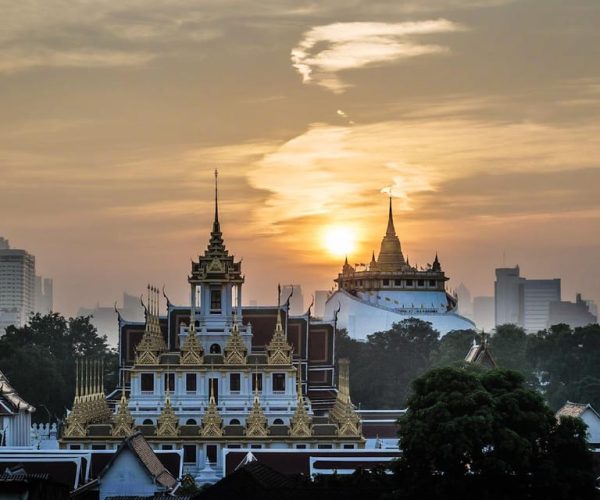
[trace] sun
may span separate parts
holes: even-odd
[[[329,253],[335,256],[345,256],[351,254],[354,250],[356,246],[356,234],[351,228],[344,226],[330,226],[324,230],[324,246]]]

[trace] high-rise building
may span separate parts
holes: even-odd
[[[521,285],[524,279],[520,277],[519,265],[513,268],[500,268],[496,269],[495,296],[495,325],[508,324],[512,324],[521,325],[521,297],[520,295]]]
[[[521,283],[522,293],[522,326],[527,332],[534,333],[549,327],[549,318],[550,304],[553,302],[560,302],[561,298],[561,279],[538,279],[532,280],[526,279]]]
[[[313,315],[318,318],[323,318],[325,311],[325,307],[327,300],[329,296],[329,292],[326,290],[316,290],[314,298],[314,310]]]
[[[301,315],[305,313],[304,306],[304,299],[301,286],[297,284],[291,284],[287,285],[282,285],[281,294],[281,300],[284,301],[289,299],[289,313],[292,315]]]
[[[495,295],[495,325],[512,324],[520,326],[531,334],[548,327],[549,319],[550,303],[561,301],[561,279],[527,279],[520,276],[519,265],[513,268],[502,268],[496,269]]]
[[[11,325],[20,326],[24,325],[35,308],[35,257],[24,250],[18,249],[11,249],[7,239],[1,238],[0,245],[0,334],[4,333],[5,328]]]
[[[590,308],[589,301],[583,300],[581,294],[577,293],[575,302],[564,301],[554,302],[550,303],[549,310],[549,319],[548,326],[562,323],[567,324],[573,328],[586,326],[590,324],[597,323],[597,317]]]
[[[455,291],[458,299],[457,312],[463,316],[472,319],[473,317],[473,304],[470,291],[469,290],[464,283],[461,282]]]
[[[473,319],[478,329],[481,329],[485,331],[489,331],[493,329],[495,325],[494,318],[494,297],[488,296],[478,296],[473,298]]]
[[[49,314],[53,309],[53,281],[49,278],[44,278],[40,276],[35,276],[35,312],[42,314]]]

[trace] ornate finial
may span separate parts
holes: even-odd
[[[297,373],[297,406],[294,414],[290,420],[290,435],[293,437],[308,437],[312,435],[312,419],[306,409],[302,391],[301,370],[301,366],[299,362]]]
[[[176,437],[179,433],[178,422],[178,418],[175,413],[171,404],[167,389],[164,407],[158,419],[157,436],[164,437]]]
[[[113,422],[112,436],[119,437],[126,437],[134,433],[134,420],[128,407],[128,402],[125,394],[125,390],[123,389],[117,412],[114,417]]]
[[[249,437],[266,437],[269,433],[267,426],[267,419],[261,407],[257,388],[256,386],[253,404],[252,408],[247,416],[245,434]]]
[[[224,349],[225,359],[225,364],[246,364],[246,359],[247,349],[240,333],[236,315],[234,313],[233,318],[233,322],[232,329]]]
[[[396,236],[393,219],[392,201],[392,197],[390,193],[389,202],[389,207],[388,224],[386,232],[386,235],[391,236]]]
[[[218,170],[216,169],[214,170],[215,184],[215,213],[214,220],[218,225]]]
[[[199,432],[203,437],[219,437],[223,436],[223,422],[221,417],[214,397],[212,379],[209,384],[209,403],[202,419],[202,426]]]
[[[360,419],[355,410],[350,398],[349,385],[349,359],[343,358],[339,360],[339,376],[338,393],[335,404],[330,413],[332,420],[338,424],[338,435],[348,437],[357,437],[361,436],[361,426]]]
[[[267,347],[268,361],[269,364],[291,364],[291,354],[292,348],[287,342],[286,336],[282,325],[280,304],[278,303],[277,319],[274,333],[272,338]]]

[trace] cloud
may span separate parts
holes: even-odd
[[[388,63],[402,59],[430,54],[448,52],[448,48],[442,45],[422,43],[416,40],[418,36],[460,31],[463,27],[445,19],[396,23],[362,22],[336,23],[314,27],[305,33],[301,41],[291,52],[292,65],[301,75],[304,83],[315,83],[338,93],[343,91],[350,86],[341,80],[337,74],[341,71]]]

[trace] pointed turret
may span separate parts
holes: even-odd
[[[220,226],[218,215],[218,172],[215,168],[214,177],[215,175],[215,182],[214,217],[212,229],[208,246],[204,256],[226,256],[228,252],[226,250]]]
[[[237,316],[234,311],[233,316],[233,326],[226,345],[224,349],[225,359],[225,364],[246,364],[247,349],[239,330],[237,319]]]
[[[349,360],[345,358],[339,359],[339,376],[338,393],[335,404],[330,413],[331,418],[338,426],[338,435],[348,437],[357,437],[361,436],[361,427],[360,418],[356,412],[350,398],[349,381]]]
[[[158,419],[157,436],[166,437],[174,437],[179,435],[178,418],[171,404],[169,394],[167,393],[163,409]]]
[[[245,434],[249,437],[266,437],[269,433],[267,425],[267,419],[261,406],[257,388],[256,388],[252,408],[247,416]]]
[[[396,234],[393,221],[392,200],[390,196],[389,205],[389,212],[386,233],[382,241],[379,254],[377,261],[378,270],[385,271],[401,271],[406,265],[402,252],[400,241]]]
[[[209,403],[202,419],[202,426],[199,433],[204,437],[219,437],[223,436],[223,421],[218,409],[215,398],[214,397],[212,383],[210,384],[210,392]]]
[[[297,405],[296,410],[290,421],[290,435],[293,437],[308,437],[312,435],[312,420],[305,407],[305,403],[302,391],[301,372],[300,364],[299,363],[297,374]]]
[[[134,420],[128,407],[128,402],[123,389],[117,412],[114,417],[113,423],[112,436],[119,437],[127,437],[134,433]]]
[[[288,343],[282,325],[280,303],[280,293],[278,293],[278,307],[276,327],[272,338],[267,347],[268,363],[271,364],[291,364],[291,356],[292,348]]]
[[[441,270],[441,265],[439,261],[437,251],[435,257],[433,264],[432,265],[432,270],[438,272],[442,271]]]
[[[353,273],[355,270],[355,268],[349,264],[347,255],[345,258],[344,264],[342,269],[342,273],[345,274]]]

